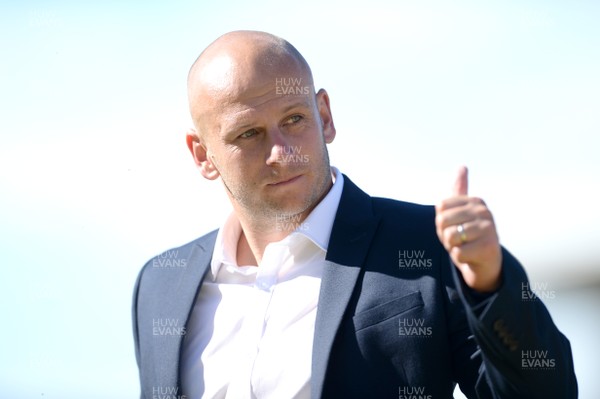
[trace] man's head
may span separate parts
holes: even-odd
[[[191,114],[196,130],[187,134],[187,143],[203,176],[208,179],[215,179],[220,176],[236,211],[258,218],[301,214],[310,211],[326,193],[331,184],[330,169],[326,146],[336,137],[327,94],[323,89],[315,94],[310,68],[299,52],[285,40],[267,33],[250,31],[236,31],[223,35],[206,48],[192,66],[188,79],[188,91]]]

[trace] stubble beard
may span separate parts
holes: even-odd
[[[223,183],[231,198],[242,208],[245,215],[249,220],[258,225],[266,225],[270,224],[274,225],[277,218],[290,218],[290,220],[298,220],[296,215],[301,215],[308,211],[313,209],[326,194],[330,182],[331,170],[327,148],[325,147],[321,158],[319,168],[315,170],[317,179],[308,196],[304,197],[303,201],[297,205],[291,206],[284,201],[272,199],[260,199],[254,194],[251,185],[245,182],[233,183],[229,177],[220,174]]]

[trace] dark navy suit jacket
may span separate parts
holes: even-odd
[[[344,175],[345,184],[333,226],[323,273],[313,343],[311,389],[313,398],[451,398],[456,382],[469,398],[577,398],[577,386],[569,341],[558,331],[544,305],[529,291],[526,274],[516,259],[503,249],[502,285],[497,292],[484,298],[476,295],[466,286],[437,237],[434,223],[435,211],[433,207],[367,196]],[[140,375],[142,397],[148,399],[168,392],[174,397],[185,395],[180,388],[179,363],[186,324],[210,263],[216,236],[215,231],[171,252],[177,257],[168,268],[157,258],[149,261],[142,270],[136,283],[133,302],[133,325],[136,356]],[[178,325],[181,333],[173,335],[155,334],[162,324]]]

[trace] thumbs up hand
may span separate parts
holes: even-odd
[[[497,289],[500,283],[502,256],[499,240],[492,214],[482,199],[468,196],[468,170],[462,166],[455,182],[452,196],[444,200],[436,206],[436,228],[439,239],[449,253],[452,260],[461,273],[466,284],[471,288],[479,292],[491,292]]]

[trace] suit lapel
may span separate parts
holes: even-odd
[[[207,271],[210,266],[214,246],[216,239],[217,232],[216,231],[209,234],[205,242],[201,243],[194,247],[190,254],[190,261],[191,266],[183,279],[181,287],[182,292],[182,296],[179,309],[180,309],[183,323],[187,328],[188,319],[191,314],[198,294]],[[177,378],[178,386],[180,383],[180,365],[182,345],[184,336],[180,336],[177,351]]]
[[[311,395],[315,399],[321,397],[326,372],[334,340],[355,287],[362,265],[379,222],[379,218],[374,216],[372,211],[371,198],[363,192],[344,175],[344,186],[335,220],[332,229],[327,255],[322,278],[316,321],[312,360]]]
[[[163,314],[178,321],[187,328],[187,323],[203,280],[209,267],[216,238],[216,231],[193,243],[187,258],[187,266],[182,271],[176,280],[167,285],[169,294],[162,297],[170,299],[163,302]],[[161,358],[157,358],[155,364],[161,365],[170,364],[175,364],[176,368],[170,367],[162,368],[156,371],[165,379],[165,386],[180,386],[179,374],[182,345],[185,335],[178,335],[166,341],[165,353],[161,354]]]

